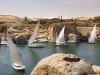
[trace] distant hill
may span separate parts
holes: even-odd
[[[87,20],[91,18],[94,18],[92,17],[88,17],[80,16],[82,17],[77,17],[73,19],[82,20]]]
[[[8,15],[0,15],[0,22],[14,22],[22,20],[20,19],[22,18],[16,17],[18,16]]]

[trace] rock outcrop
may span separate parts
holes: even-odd
[[[68,41],[77,41],[78,38],[76,34],[69,34],[68,37]]]
[[[26,37],[22,34],[21,34],[15,37],[16,44],[17,43],[26,43],[27,41],[26,42]]]
[[[31,73],[31,75],[100,75],[100,67],[93,65],[85,60],[80,58],[76,56],[71,54],[67,54],[57,53],[58,54],[54,54],[41,60],[33,70]]]

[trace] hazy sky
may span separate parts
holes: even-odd
[[[65,18],[77,17],[84,16],[91,17],[96,16],[100,14],[100,0],[0,0],[0,15],[13,15],[21,17],[25,17],[26,16],[32,18],[52,18],[57,17],[62,15],[64,19]]]

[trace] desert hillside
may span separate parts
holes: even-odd
[[[22,18],[16,17],[18,16],[8,15],[0,15],[0,22],[15,22],[20,20]]]

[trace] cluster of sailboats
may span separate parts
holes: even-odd
[[[11,55],[12,61],[12,67],[17,70],[24,70],[25,69],[25,65],[23,60],[22,57],[21,52],[20,54],[19,50],[13,42],[8,33],[7,31],[7,40],[6,41],[2,39],[1,40],[1,44],[5,44],[9,46],[9,50]],[[39,25],[41,24],[38,23],[35,28],[29,40],[28,41],[28,46],[30,47],[37,48],[41,48],[45,46],[42,44],[42,42],[46,42],[49,40],[45,39],[40,39],[38,40],[36,39],[39,31]],[[67,44],[65,40],[64,35],[65,26],[64,26],[58,36],[56,40],[56,45],[59,46],[66,46]],[[95,25],[88,40],[89,43],[96,43],[97,36],[96,35],[96,25]],[[67,41],[70,42],[77,42],[77,40],[73,40],[71,41]]]
[[[64,36],[64,34],[65,26],[64,26],[61,31],[59,35],[56,40],[56,45],[66,45],[66,42]],[[96,24],[93,28],[93,29],[88,39],[88,43],[92,43],[92,44],[97,42],[97,37],[96,28]],[[67,42],[74,42],[72,43],[77,42],[79,42],[75,39],[71,40],[68,40]]]

